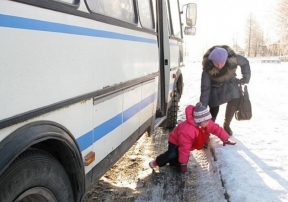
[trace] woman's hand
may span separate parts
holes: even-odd
[[[244,79],[245,78],[240,78],[242,79],[237,79],[237,83],[241,85],[244,85],[245,84]]]

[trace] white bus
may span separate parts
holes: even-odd
[[[188,4],[180,9],[179,0],[4,0],[0,0],[0,202],[79,202],[92,183],[96,181],[146,132],[152,134],[154,129],[159,126],[173,128],[176,123],[178,104],[183,88],[183,80],[181,69],[184,65],[183,60],[183,33],[191,34],[195,31],[196,13],[196,4]],[[181,21],[182,8],[185,8],[185,26]]]

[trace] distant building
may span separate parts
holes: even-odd
[[[288,55],[288,42],[284,43],[279,40],[275,42],[276,43],[269,44],[268,48],[269,56],[283,56]]]
[[[276,42],[268,45],[268,50],[269,56],[276,56],[280,55],[280,45],[279,41]]]
[[[268,51],[268,49],[266,45],[259,45],[258,49],[257,56],[264,57],[265,56],[269,56]]]

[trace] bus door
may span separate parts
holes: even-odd
[[[157,5],[158,11],[158,32],[159,54],[159,69],[160,77],[158,93],[157,113],[157,117],[162,117],[166,115],[169,87],[169,82],[167,79],[169,80],[170,68],[170,56],[169,33],[171,29],[169,24],[168,7],[167,0],[159,0]]]

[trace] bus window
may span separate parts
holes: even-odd
[[[153,29],[154,29],[154,25],[152,13],[151,1],[149,0],[138,0],[138,5],[140,20],[141,25],[146,28]]]
[[[154,23],[158,22],[157,21],[156,10],[157,9],[156,6],[156,0],[152,0],[153,14],[154,19],[153,17],[154,21]],[[156,26],[155,24],[153,25]]]
[[[124,21],[132,23],[136,23],[135,11],[134,6],[133,0],[120,0],[116,1],[98,0],[87,0],[87,4],[90,10],[93,12],[111,17]]]
[[[172,24],[173,29],[173,33],[174,37],[181,38],[182,38],[181,35],[181,30],[180,21],[179,10],[178,1],[173,0],[169,0],[170,4],[170,9]]]
[[[166,0],[166,7],[167,15],[167,19],[168,31],[170,37],[172,34],[171,22],[170,17],[168,5],[168,0]]]

